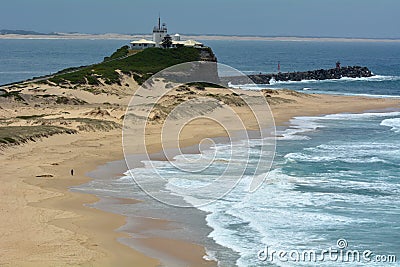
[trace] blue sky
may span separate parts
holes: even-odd
[[[156,22],[159,11],[169,27],[170,32],[206,34],[285,36],[323,36],[346,37],[400,38],[400,0],[202,0],[196,1],[186,0],[88,0],[1,0],[0,19],[0,29],[23,29],[47,32],[124,33],[149,33]]]

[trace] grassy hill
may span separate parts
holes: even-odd
[[[131,75],[140,85],[152,75],[168,67],[185,62],[203,60],[216,61],[215,56],[210,48],[202,48],[182,47],[174,49],[149,48],[137,53],[130,51],[128,46],[124,46],[109,57],[106,57],[102,63],[97,64],[85,67],[76,68],[72,68],[61,71],[47,80],[53,83],[60,85],[66,84],[73,85],[88,85],[117,84],[121,85],[121,77],[118,71],[124,74]]]

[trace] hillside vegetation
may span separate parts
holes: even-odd
[[[67,69],[60,72],[47,81],[60,85],[64,84],[73,85],[101,85],[106,84],[110,85],[115,84],[121,85],[121,76],[118,71],[126,75],[131,75],[140,85],[152,75],[168,67],[185,62],[204,60],[204,54],[207,54],[212,61],[215,57],[210,48],[198,48],[184,47],[173,49],[149,48],[135,54],[130,55],[129,46],[124,46],[116,51],[114,54],[107,58],[101,63],[86,67],[74,68]]]

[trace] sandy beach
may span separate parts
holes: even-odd
[[[400,1],[391,0],[371,1],[203,1],[194,3],[186,1],[35,1],[3,0],[0,19],[0,202],[0,267],[174,267],[351,266],[400,266],[400,35]]]
[[[86,183],[92,179],[86,175],[100,166],[109,162],[123,159],[120,128],[98,130],[89,130],[76,120],[68,126],[77,128],[78,133],[69,135],[64,134],[42,138],[16,146],[3,146],[0,155],[2,167],[0,194],[0,226],[1,230],[0,245],[0,265],[10,266],[156,266],[160,264],[159,259],[146,256],[118,242],[117,239],[127,235],[114,231],[126,223],[125,217],[92,208],[86,205],[99,201],[96,196],[69,191],[71,187]],[[66,94],[71,98],[84,98],[88,105],[62,105],[40,106],[36,101],[33,105],[21,106],[18,102],[0,103],[0,118],[12,125],[27,125],[33,123],[16,117],[22,115],[47,114],[40,119],[56,120],[81,117],[120,123],[126,104],[134,90],[126,91],[119,97],[105,93],[93,95],[81,91],[47,87],[43,89],[54,94]],[[284,90],[266,92],[275,121],[277,125],[288,125],[290,119],[296,116],[309,116],[338,113],[357,113],[369,110],[381,110],[391,108],[399,108],[400,99],[390,99],[326,95],[307,95]],[[216,264],[204,260],[205,250],[200,244],[194,244],[179,240],[150,238],[144,242],[155,249],[169,255],[187,266],[211,266]],[[182,146],[196,145],[202,138],[223,136],[225,132],[211,123],[202,123],[203,134],[197,134],[198,125],[192,124],[179,141]],[[160,150],[159,134],[161,128],[156,123],[150,126],[151,133],[148,145],[149,151],[156,152]],[[249,121],[248,129],[255,127],[251,122],[250,115],[245,107],[234,107],[238,114]],[[164,223],[155,220],[150,223],[144,219],[142,227],[152,228],[163,227]],[[200,94],[225,94],[224,89],[208,89]],[[34,95],[36,91],[29,87],[22,90],[27,95]],[[118,201],[132,204],[132,200],[119,199]],[[223,107],[217,110],[223,115],[225,111]],[[121,173],[117,170],[112,175],[117,177]],[[252,94],[252,92],[240,91],[241,94]],[[172,139],[168,141],[171,145],[175,144]],[[106,98],[110,103],[104,104]],[[73,168],[74,176],[70,175]],[[138,154],[145,152],[137,150]],[[228,119],[222,123],[229,123]]]

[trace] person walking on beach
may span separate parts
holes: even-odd
[[[73,175],[74,177],[74,170],[72,168],[70,172],[72,177]]]

